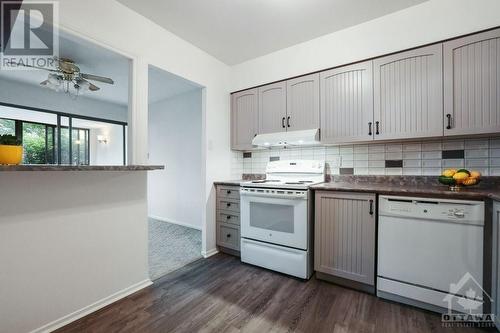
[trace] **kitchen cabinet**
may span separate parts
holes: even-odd
[[[493,207],[493,220],[492,218],[493,226],[493,262],[492,267],[493,277],[492,281],[493,297],[493,302],[492,307],[495,314],[495,322],[498,329],[500,329],[500,202],[494,202]]]
[[[251,89],[245,91],[239,92],[231,95],[231,148],[237,150],[244,150],[252,148],[252,140],[258,132],[258,89]]]
[[[320,74],[320,82],[321,100],[320,104],[321,116],[321,143],[346,143],[373,140],[373,78],[372,74],[373,70],[373,61],[368,61],[361,63],[325,71]]]
[[[286,131],[286,82],[283,81],[258,88],[258,95],[259,105],[258,109],[259,129],[259,134],[282,132]]]
[[[463,135],[500,132],[500,29],[469,36],[444,43],[444,109],[445,116],[444,135]]]
[[[443,115],[442,44],[436,44],[380,58],[374,60],[374,122],[375,140],[400,139],[443,136]]]
[[[315,195],[315,238],[314,265],[315,271],[326,274],[339,279],[339,284],[348,281],[370,286],[374,286],[375,265],[375,253],[376,215],[375,194],[367,194],[327,191],[318,191]]]
[[[217,185],[216,188],[216,230],[217,228],[216,241],[220,251],[239,256],[240,250],[240,205],[239,186],[233,186]]]
[[[319,74],[317,73],[289,80],[286,82],[287,86],[286,91],[287,96],[286,113],[287,118],[286,121],[287,130],[299,130],[316,129],[320,127],[320,93]]]

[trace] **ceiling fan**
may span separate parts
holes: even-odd
[[[114,84],[114,81],[110,78],[81,72],[79,68],[72,59],[55,57],[54,58],[56,64],[55,68],[49,68],[33,66],[25,64],[21,66],[44,70],[50,72],[47,79],[39,84],[43,86],[58,91],[64,90],[67,93],[71,93],[72,90],[76,91],[76,95],[88,91],[94,92],[100,90],[99,87],[88,81],[96,81],[108,84]]]

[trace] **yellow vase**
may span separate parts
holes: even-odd
[[[17,165],[21,163],[22,162],[23,154],[23,147],[21,146],[5,145],[0,145],[0,165]]]

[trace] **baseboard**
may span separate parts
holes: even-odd
[[[201,251],[201,255],[205,258],[208,258],[218,253],[219,251],[215,248],[213,249],[211,249],[207,251]]]
[[[83,317],[104,307],[121,299],[142,289],[151,285],[152,283],[151,279],[146,279],[100,300],[81,309],[60,318],[34,330],[29,333],[44,333],[51,332],[66,325]]]
[[[152,219],[158,220],[158,221],[170,223],[186,227],[198,230],[202,230],[201,226],[191,225],[193,224],[178,221],[161,217],[153,215],[149,215],[148,217]]]

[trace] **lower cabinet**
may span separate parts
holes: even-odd
[[[492,278],[493,284],[492,283],[493,292],[493,305],[492,305],[495,315],[495,322],[497,327],[500,331],[500,202],[494,202],[493,209],[493,220],[492,218],[493,226],[493,261],[492,265],[493,279]]]
[[[375,248],[376,226],[376,195],[355,193],[328,191],[317,191],[315,195],[314,269],[318,278],[327,280],[374,293],[375,275]]]
[[[216,185],[216,191],[217,195],[216,199],[217,205],[216,220],[216,224],[217,231],[216,240],[220,251],[235,255],[239,255],[240,251],[240,209],[239,186],[234,186]]]

